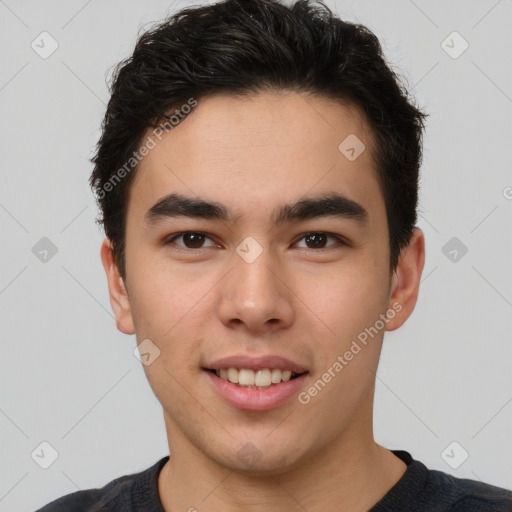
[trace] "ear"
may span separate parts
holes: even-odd
[[[407,246],[403,248],[396,268],[393,273],[390,291],[390,295],[388,309],[396,312],[395,316],[388,321],[386,325],[386,330],[391,331],[400,327],[412,313],[416,304],[419,291],[420,280],[424,265],[425,257],[425,245],[423,232],[418,228],[414,228],[411,240]]]
[[[134,334],[135,330],[131,312],[131,308],[126,287],[115,262],[111,241],[107,238],[105,238],[101,247],[101,258],[107,277],[111,306],[116,318],[116,323],[118,330],[126,334]]]

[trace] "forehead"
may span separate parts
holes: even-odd
[[[371,153],[373,141],[363,114],[357,107],[316,96],[281,91],[261,93],[243,97],[221,94],[199,99],[196,108],[177,125],[162,136],[140,163],[130,189],[129,208],[136,207],[140,216],[161,197],[173,192],[212,199],[221,198],[223,203],[230,202],[234,215],[243,215],[249,208],[283,203],[285,195],[292,199],[306,196],[310,192],[316,195],[336,190],[358,202],[381,200],[378,179]],[[347,144],[358,152],[365,148],[354,160],[353,153],[346,153]],[[144,136],[151,137],[153,133],[149,129]]]

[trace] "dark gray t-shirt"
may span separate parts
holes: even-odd
[[[394,449],[393,453],[407,464],[407,469],[401,478],[369,512],[512,512],[512,491],[469,479],[457,478],[443,472],[429,469],[419,461],[413,459],[408,452]],[[151,467],[139,473],[123,476],[114,480],[101,488],[73,492],[54,501],[35,512],[164,512],[158,493],[157,481],[159,472],[170,457],[166,456]],[[194,506],[198,510],[205,509],[198,503]]]

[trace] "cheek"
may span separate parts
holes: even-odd
[[[212,314],[212,286],[218,281],[218,277],[194,269],[190,266],[171,265],[167,259],[138,255],[132,261],[130,280],[134,292],[131,298],[132,313],[139,342],[147,338],[154,342],[160,351],[157,364],[145,367],[150,382],[156,378],[169,379],[168,375],[155,375],[158,368],[165,372],[164,368],[176,376],[180,375],[180,381],[199,371],[199,363],[203,341],[201,337],[205,324],[205,319]]]
[[[176,411],[172,403],[180,396],[179,402],[183,408],[188,399],[181,386],[189,386],[191,377],[199,372],[199,364],[200,348],[203,341],[198,335],[201,326],[204,321],[204,303],[201,299],[209,289],[203,290],[203,283],[201,279],[194,280],[167,266],[156,264],[148,265],[151,270],[134,275],[132,281],[136,292],[132,300],[132,312],[139,342],[148,337],[158,348],[159,354],[152,364],[144,367],[147,379],[155,394],[161,402],[169,405],[169,410]]]
[[[304,302],[310,312],[311,320],[315,320],[315,325],[321,326],[333,341],[346,340],[355,336],[363,329],[374,323],[387,304],[387,281],[369,265],[340,265],[339,269],[335,269],[326,276],[301,280],[302,292],[299,296],[308,297]],[[312,311],[316,315],[311,315]]]
[[[325,328],[309,331],[315,338],[315,343],[318,348],[315,352],[314,378],[302,399],[311,401],[305,406],[310,408],[311,417],[316,417],[323,428],[326,436],[335,435],[366,402],[370,394],[379,357],[383,330],[379,330],[378,334],[370,330],[387,306],[384,282],[379,274],[371,273],[368,266],[354,267],[332,275],[325,281],[328,285],[326,292],[317,294],[317,314],[330,330]]]
[[[207,287],[206,279],[198,279],[196,274],[194,278],[185,266],[173,265],[160,254],[153,254],[149,251],[141,251],[133,255],[128,272],[133,293],[131,298],[132,310],[137,326],[138,335],[165,339],[173,335],[184,319],[188,323],[193,318],[200,299],[207,292],[202,290]]]

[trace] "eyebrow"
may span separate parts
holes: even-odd
[[[279,206],[273,211],[272,220],[275,226],[318,218],[330,217],[350,219],[354,220],[361,224],[367,224],[369,215],[367,211],[362,205],[351,199],[338,193],[330,193],[315,197],[304,197],[293,203]],[[213,201],[208,201],[198,198],[189,197],[176,193],[171,193],[158,200],[145,214],[145,223],[151,227],[163,219],[183,216],[208,220],[218,220],[226,222],[232,222],[236,220],[234,216],[224,204]]]

